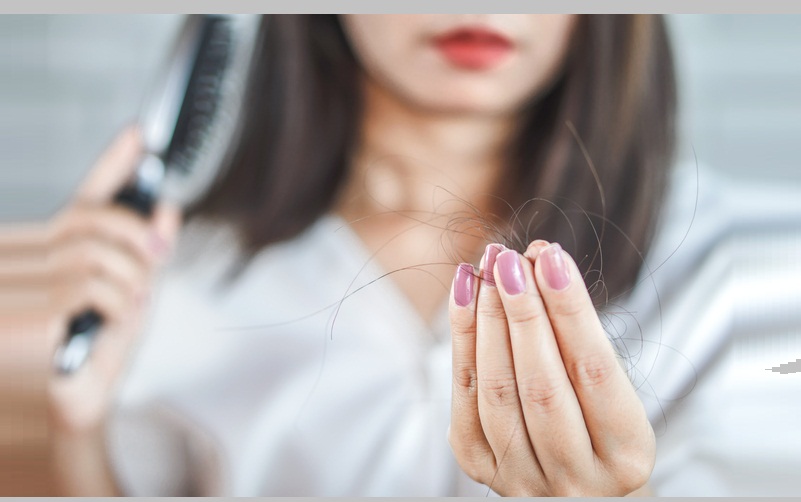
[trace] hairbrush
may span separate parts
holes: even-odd
[[[146,218],[150,217],[157,200],[164,198],[185,206],[201,195],[215,179],[229,152],[234,137],[238,134],[239,120],[249,69],[259,34],[260,15],[188,15],[184,20],[165,65],[143,106],[140,116],[144,150],[133,177],[114,197],[114,203],[128,208]],[[103,325],[102,315],[90,308],[71,319],[68,325],[66,338],[56,353],[56,369],[63,374],[70,374],[82,367],[91,354],[96,338]]]

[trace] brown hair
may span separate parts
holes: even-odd
[[[509,244],[519,249],[535,237],[561,243],[586,272],[603,268],[603,281],[611,294],[619,294],[632,287],[651,239],[663,198],[674,141],[675,85],[671,54],[663,19],[653,15],[583,15],[576,24],[570,51],[560,79],[544,94],[521,111],[520,126],[508,151],[506,182],[493,192],[507,204],[499,205],[496,216],[506,228]],[[335,15],[270,15],[263,18],[261,37],[250,79],[243,131],[234,145],[234,155],[224,174],[188,214],[233,222],[241,233],[246,252],[250,257],[265,246],[297,235],[330,209],[348,173],[348,160],[357,140],[361,115],[359,67]],[[597,284],[598,274],[584,275],[588,284]]]

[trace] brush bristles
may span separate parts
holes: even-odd
[[[234,35],[231,24],[226,18],[218,16],[207,16],[204,21],[200,36],[201,38],[172,140],[166,156],[167,169],[178,169],[183,175],[188,173],[208,135],[221,101],[222,81],[229,65]]]
[[[199,197],[216,178],[239,128],[239,117],[249,69],[258,33],[260,16],[252,15],[204,16],[197,52],[172,140],[165,156],[167,175],[164,188],[165,196],[183,205],[188,204]]]

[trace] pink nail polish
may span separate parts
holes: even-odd
[[[499,244],[491,244],[486,247],[484,255],[482,258],[482,280],[487,284],[495,286],[495,281],[493,271],[497,255],[505,250],[506,248]]]
[[[454,300],[457,305],[464,308],[472,302],[474,294],[474,289],[475,275],[473,266],[467,263],[463,263],[458,266],[455,274],[453,286],[454,288]]]
[[[526,256],[533,259],[537,257],[542,249],[549,245],[547,241],[540,239],[531,242],[528,246],[524,254]]]
[[[561,247],[557,242],[541,250],[539,259],[542,260],[542,271],[548,286],[555,290],[563,290],[570,284],[570,272]]]
[[[523,293],[526,289],[526,280],[522,266],[517,252],[513,250],[507,250],[497,255],[497,267],[504,290],[510,295],[517,295]]]

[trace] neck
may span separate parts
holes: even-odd
[[[505,117],[438,113],[413,107],[371,82],[366,82],[366,100],[359,145],[353,157],[348,180],[336,210],[348,221],[370,251],[374,260],[393,273],[391,277],[424,319],[431,320],[446,301],[454,264],[460,261],[477,262],[485,243],[482,225],[476,223],[490,206],[490,197],[500,172],[503,152],[512,121]]]
[[[449,204],[459,198],[466,205],[482,209],[487,205],[485,199],[496,183],[512,121],[510,117],[498,115],[442,113],[409,105],[368,78],[365,84],[365,104],[360,141],[352,159],[351,172],[345,205],[362,217],[374,213],[392,211],[434,212],[443,203]]]

